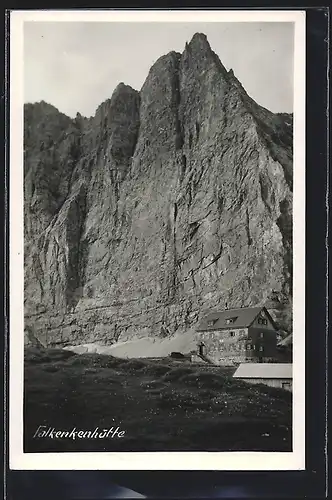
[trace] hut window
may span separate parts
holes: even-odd
[[[260,338],[263,338],[264,337],[264,333],[262,331],[260,334]]]
[[[259,318],[258,320],[258,324],[267,325],[267,319]]]
[[[209,320],[207,324],[208,324],[209,327],[214,326],[214,324],[215,324],[217,320]]]
[[[235,336],[235,332],[233,331],[231,331],[230,334],[231,337],[234,337]]]

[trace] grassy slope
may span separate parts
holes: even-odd
[[[217,367],[199,366],[169,359],[157,360],[124,360],[105,355],[91,354],[77,355],[69,351],[53,350],[42,350],[31,348],[25,352],[25,452],[60,451],[242,451],[291,451],[291,393],[262,386],[253,386],[231,379],[233,369]],[[126,431],[124,438],[103,439],[99,440],[37,439],[31,438],[40,424],[62,430],[70,430],[74,427],[84,430],[109,428],[115,425]]]

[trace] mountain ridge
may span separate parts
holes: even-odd
[[[196,42],[201,43],[210,54],[210,55],[214,60],[217,65],[222,68],[222,72],[231,76],[235,78],[234,79],[242,89],[246,92],[243,88],[241,83],[236,77],[232,68],[228,72],[222,63],[218,55],[212,50],[210,45],[205,34],[197,32],[193,36],[190,42],[186,42],[185,46],[186,48],[192,46]],[[39,104],[45,104],[53,108],[63,114],[69,118],[73,119],[76,117],[71,117],[62,111],[61,111],[55,106],[42,100],[41,101],[32,103],[28,102],[23,105],[29,106]],[[98,105],[95,111],[95,114],[88,117],[89,116],[82,115],[78,110],[75,116],[79,115],[79,117],[88,120],[93,118],[101,106],[111,98],[107,98]],[[160,57],[151,65],[150,71],[157,62],[162,59],[167,57],[172,54],[178,57],[181,57],[182,53],[174,51],[171,51]],[[275,115],[283,115],[288,118],[294,114],[291,112],[278,112],[274,113],[268,109],[262,106],[257,104],[260,108],[269,112]],[[130,87],[133,91],[140,92],[141,90],[136,89],[129,85],[123,82],[119,82],[113,91],[113,94],[119,86],[123,86]],[[251,97],[247,94],[250,99],[254,101]]]

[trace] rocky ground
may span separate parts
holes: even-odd
[[[291,451],[291,415],[292,395],[286,391],[260,386],[252,386],[232,379],[234,368],[213,367],[193,365],[186,361],[167,359],[133,359],[127,360],[99,354],[85,354],[79,355],[69,351],[53,349],[28,348],[25,353],[24,418],[24,452],[99,451]],[[89,430],[117,427],[126,432],[122,438],[94,439],[68,439],[32,438],[40,425],[64,431],[74,429]]]

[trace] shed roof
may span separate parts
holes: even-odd
[[[229,309],[223,311],[211,313],[204,317],[198,326],[197,331],[202,331],[217,330],[226,329],[230,328],[230,325],[225,321],[230,318],[234,318],[234,322],[231,324],[231,327],[238,328],[242,328],[249,327],[254,320],[260,312],[264,309],[272,323],[274,324],[273,320],[269,314],[265,307],[247,307],[249,308]],[[214,325],[209,325],[210,321],[214,321]]]
[[[270,379],[287,378],[292,378],[292,363],[242,363],[235,372],[233,376],[235,378],[266,378]]]

